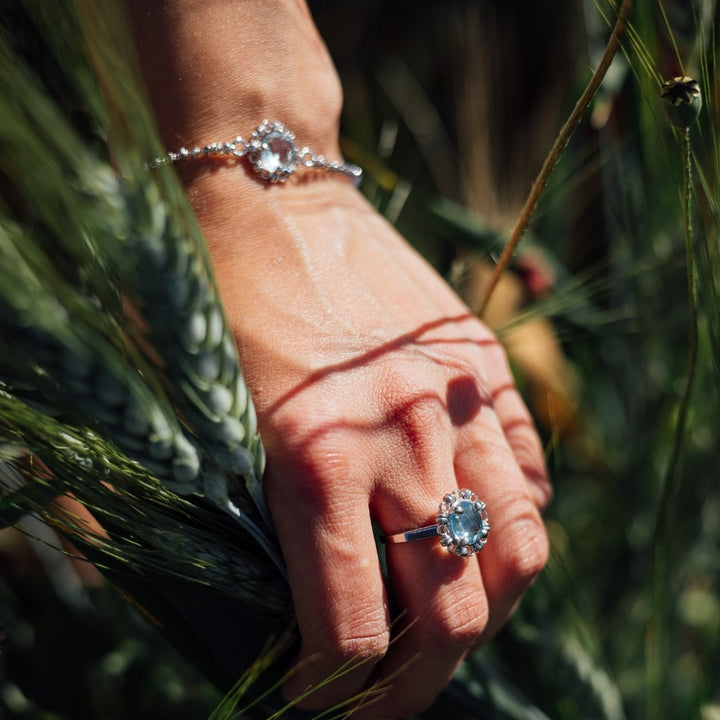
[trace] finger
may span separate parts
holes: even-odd
[[[313,709],[330,706],[355,694],[364,685],[375,664],[385,653],[389,639],[389,621],[384,587],[373,535],[368,506],[367,491],[363,492],[361,478],[355,482],[350,471],[339,464],[327,463],[331,470],[306,467],[300,462],[292,467],[268,467],[267,490],[268,502],[275,521],[287,566],[302,643],[296,673],[286,682],[285,694],[292,699],[325,683],[329,677],[349,661],[356,668],[330,684],[313,691],[300,706]],[[338,453],[325,446],[318,456],[325,459]],[[337,487],[344,489],[339,496]]]
[[[487,624],[488,608],[477,561],[451,555],[433,539],[388,547],[388,561],[393,590],[404,613],[401,634],[392,642],[385,658],[379,665],[377,679],[391,690],[382,701],[372,707],[372,717],[405,717],[425,709],[448,683],[461,662],[479,638]]]
[[[489,609],[488,625],[482,636],[483,642],[493,635],[509,618],[523,594],[542,569],[548,557],[548,544],[547,535],[529,484],[519,466],[494,413],[490,411],[478,423],[474,436],[466,435],[459,445],[455,463],[458,482],[471,489],[486,503],[491,529],[487,543],[478,556]]]
[[[484,346],[486,375],[495,411],[501,427],[518,465],[527,480],[534,502],[539,509],[546,507],[552,496],[552,489],[547,472],[542,445],[531,416],[513,381],[505,353],[502,347],[499,343]]]
[[[386,656],[379,666],[375,682],[389,690],[387,696],[368,711],[370,717],[404,717],[426,708],[448,682],[462,660],[484,630],[489,615],[478,562],[451,555],[441,547],[436,537],[427,540],[387,545],[387,562],[392,594],[402,615],[401,631],[392,641]],[[436,462],[424,466],[426,471],[420,482],[410,476],[394,497],[379,497],[377,515],[381,525],[390,533],[435,524],[440,501],[456,484],[452,469],[452,447],[437,457]]]

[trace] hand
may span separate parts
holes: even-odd
[[[330,687],[312,695],[307,704],[315,709],[343,700],[375,680],[393,677],[391,693],[368,711],[367,717],[400,717],[426,706],[443,687],[465,654],[499,630],[547,558],[546,538],[539,512],[550,496],[540,445],[527,412],[513,384],[502,349],[487,328],[473,318],[446,285],[343,179],[332,178],[271,188],[272,202],[264,208],[267,231],[246,233],[242,218],[235,218],[227,242],[213,254],[221,292],[237,336],[247,380],[253,392],[268,457],[266,492],[286,559],[302,638],[301,660],[313,658],[286,687],[291,697],[322,681],[347,660],[371,660]],[[387,593],[379,568],[371,524],[375,519],[386,534],[432,524],[439,502],[448,490],[468,487],[486,501],[492,527],[487,547],[471,560],[451,556],[432,539],[387,547],[391,591],[406,614],[402,623],[409,630],[392,644]]]
[[[487,328],[476,320],[436,273],[372,210],[346,178],[316,175],[269,188],[242,168],[207,162],[179,168],[208,243],[223,301],[234,330],[268,456],[266,491],[287,564],[302,640],[302,669],[286,686],[289,697],[321,682],[347,660],[368,662],[308,699],[307,706],[322,707],[346,699],[375,681],[393,679],[390,693],[357,717],[402,717],[430,703],[468,652],[498,631],[546,560],[547,540],[539,512],[551,495],[538,438],[510,376],[503,351]],[[303,3],[296,0],[245,0],[241,3],[129,0],[149,87],[168,150],[246,135],[264,118],[285,122],[304,144],[330,158],[338,157],[337,126],[341,100],[336,77]],[[433,523],[442,495],[455,488],[471,488],[487,503],[492,529],[487,547],[476,557],[465,559],[449,555],[432,540],[388,546],[389,588],[383,583],[372,533],[373,519],[389,534]],[[407,631],[391,643],[388,592],[405,612],[402,622]],[[266,42],[269,31],[284,43]]]

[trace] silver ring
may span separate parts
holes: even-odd
[[[153,168],[186,160],[216,156],[233,156],[239,158],[246,158],[255,173],[264,180],[270,183],[282,183],[295,173],[301,166],[344,175],[352,179],[358,186],[362,177],[362,169],[356,165],[342,161],[328,160],[323,155],[317,155],[307,147],[297,147],[294,133],[281,123],[265,120],[252,133],[248,141],[239,136],[229,142],[222,143],[218,142],[204,146],[188,149],[184,147],[176,152],[170,152],[150,163],[148,167]]]
[[[439,538],[440,545],[446,548],[450,553],[463,557],[469,557],[481,550],[487,542],[490,526],[486,505],[476,494],[467,489],[459,489],[446,494],[440,504],[435,524],[399,533],[383,536],[382,541],[386,543],[403,543],[435,537]]]

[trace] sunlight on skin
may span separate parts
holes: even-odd
[[[501,627],[547,558],[547,539],[539,512],[551,495],[538,436],[511,378],[505,355],[493,334],[476,320],[433,269],[380,217],[346,177],[296,175],[281,186],[269,186],[248,173],[244,163],[207,160],[177,165],[208,243],[220,292],[238,343],[243,370],[254,399],[268,460],[264,487],[287,565],[302,641],[301,670],[285,683],[287,698],[303,696],[302,706],[317,708],[336,705],[374,683],[393,678],[393,692],[356,717],[402,717],[431,703],[469,650]],[[266,118],[291,128],[300,143],[329,158],[340,158],[337,138],[341,92],[332,66],[303,3],[273,0],[272,12],[259,0],[226,7],[225,0],[202,4],[151,4],[131,1],[143,64],[166,148],[201,145],[248,132]],[[494,532],[503,539],[470,560],[451,557],[436,544],[422,542],[388,547],[389,588],[385,586],[376,555],[372,519],[387,533],[428,524],[445,493],[460,486],[470,488],[486,501]],[[390,598],[406,611],[410,629],[392,643]],[[259,35],[245,35],[219,21],[234,8]],[[271,17],[273,35],[286,38],[280,51],[257,42]],[[208,85],[204,78],[229,65],[239,70],[218,86]],[[328,685],[324,680],[351,661],[350,669]],[[212,37],[197,35],[197,27],[216,27]]]

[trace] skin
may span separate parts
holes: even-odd
[[[204,160],[177,167],[207,240],[221,294],[237,340],[245,375],[255,402],[268,458],[265,488],[287,564],[302,640],[301,669],[285,686],[289,698],[316,684],[351,658],[368,662],[305,701],[305,708],[320,708],[344,700],[376,681],[389,680],[386,693],[357,718],[399,718],[426,707],[443,688],[462,659],[503,625],[547,559],[547,539],[540,513],[551,495],[539,441],[530,417],[513,384],[502,347],[422,258],[370,207],[348,179],[319,173],[301,173],[280,187],[261,183],[243,163]],[[338,121],[343,99],[337,76],[304,2],[293,0],[127,0],[149,95],[167,149],[245,137],[264,119],[281,121],[295,132],[298,142],[329,158],[339,158]],[[391,588],[383,584],[370,520],[389,534],[432,523],[442,495],[455,488],[472,488],[487,504],[492,528],[487,548],[471,559],[454,558],[432,541],[387,546]],[[401,637],[390,625],[389,592],[403,614]]]

